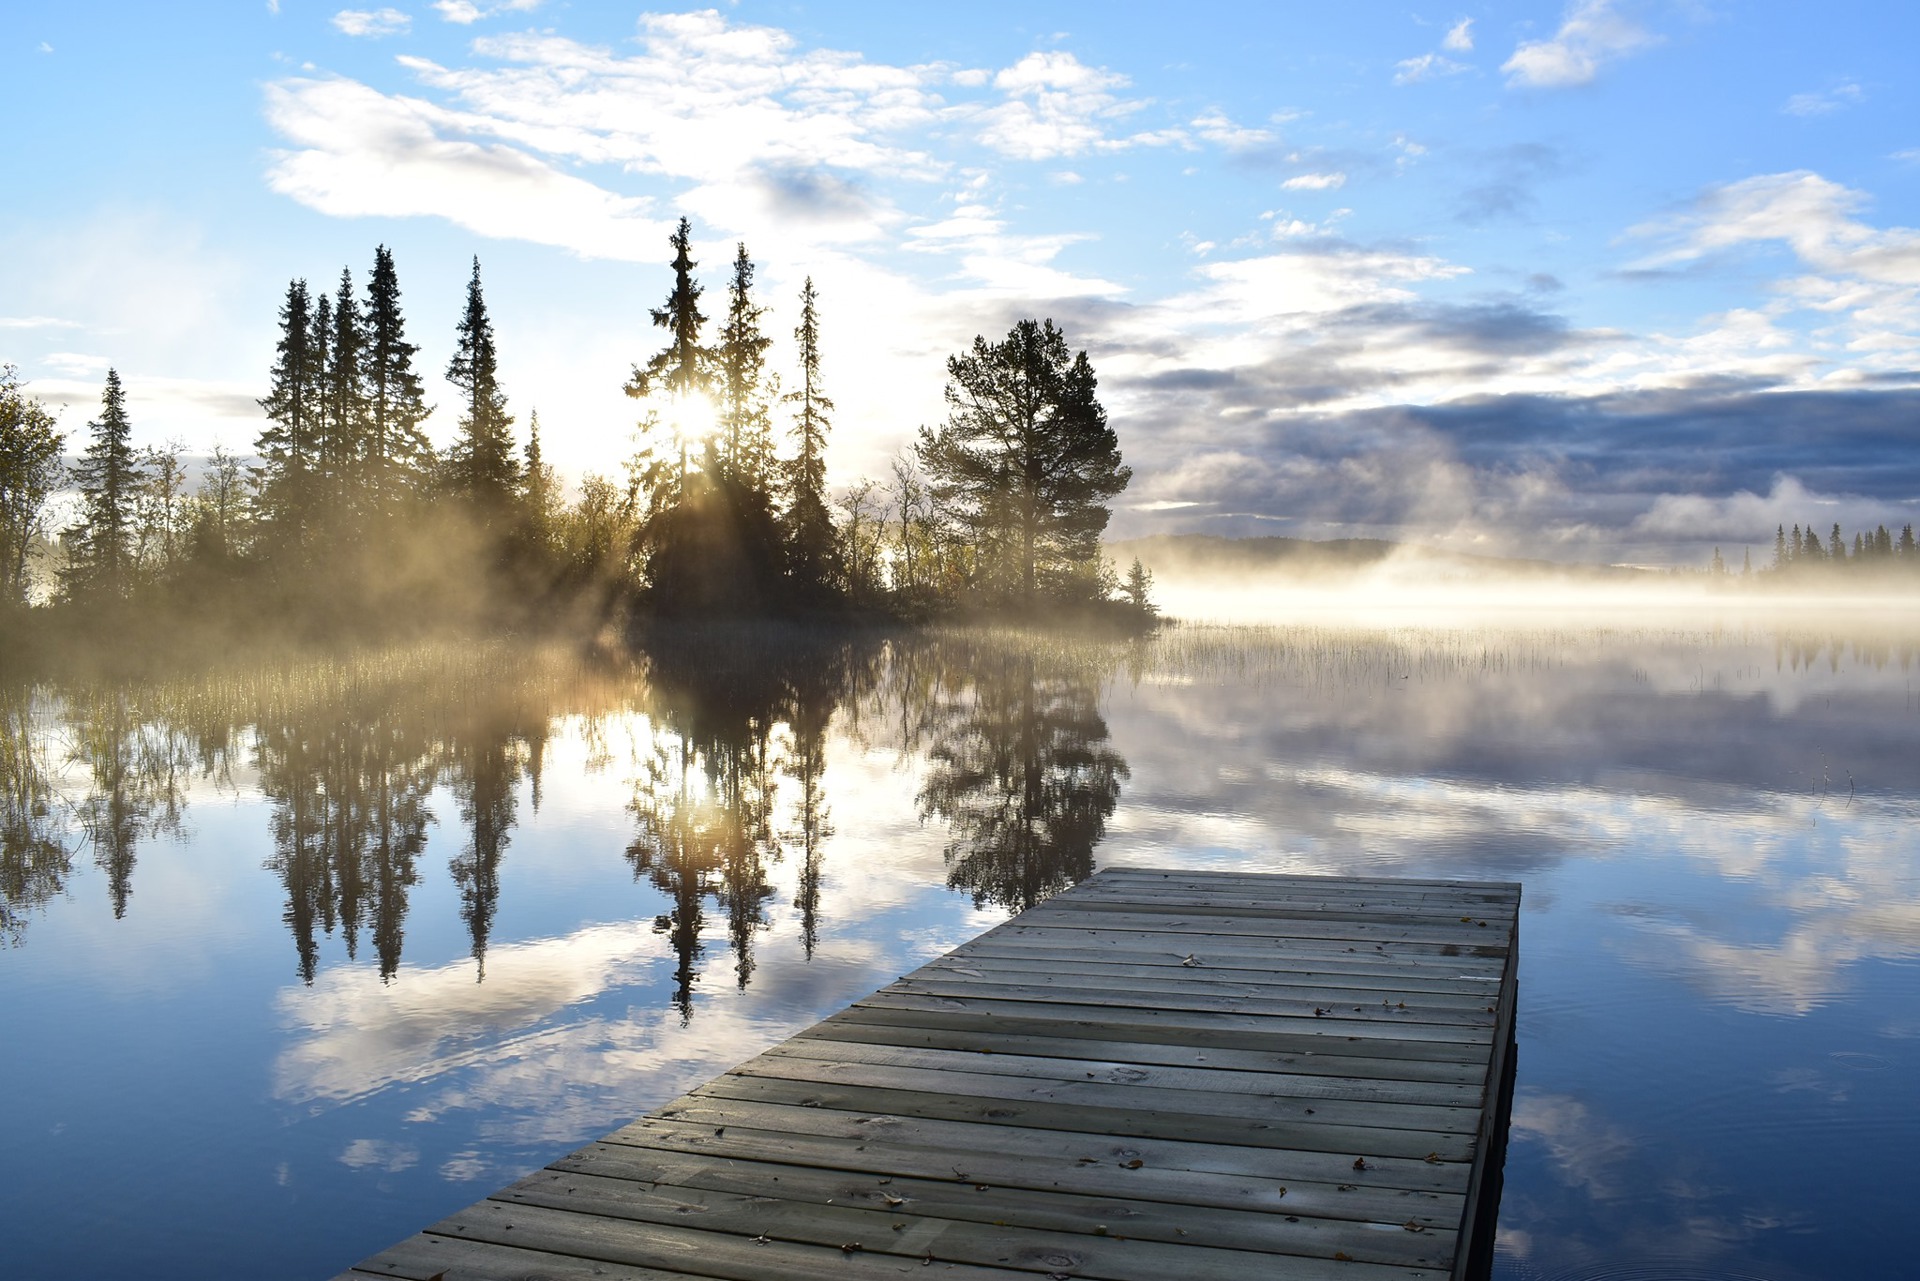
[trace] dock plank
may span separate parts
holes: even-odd
[[[555,1278],[853,1281],[903,1274],[986,1281],[1054,1275],[1125,1281],[1281,1275],[1304,1278],[1467,1278],[1488,1264],[1511,1080],[1520,887],[1508,883],[1111,869],[983,934],[621,1129],[348,1270],[344,1277],[458,1281]]]

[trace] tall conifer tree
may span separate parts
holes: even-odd
[[[365,324],[365,380],[367,392],[368,428],[362,459],[375,508],[388,511],[407,493],[417,491],[432,461],[432,449],[420,426],[432,410],[424,401],[422,380],[412,364],[419,347],[407,341],[392,251],[383,245],[376,248],[375,263],[369,282]]]
[[[267,396],[257,401],[270,423],[256,438],[255,449],[261,460],[257,475],[267,519],[276,537],[294,544],[303,543],[312,512],[316,436],[320,425],[320,404],[316,391],[320,384],[321,364],[308,288],[304,279],[291,280],[279,316],[281,330]]]
[[[833,402],[822,391],[816,292],[809,275],[803,284],[801,321],[793,333],[799,346],[799,386],[783,399],[796,407],[794,422],[795,455],[789,463],[787,533],[795,572],[805,586],[822,586],[834,580],[834,535],[825,493],[826,476],[825,453]]]
[[[351,507],[362,479],[362,458],[366,442],[368,409],[364,368],[365,330],[361,307],[355,296],[351,268],[343,268],[331,311],[331,325],[324,372],[326,423],[322,452],[322,468],[332,486],[334,500]]]
[[[506,411],[506,401],[497,381],[497,360],[493,333],[482,290],[478,257],[474,258],[465,309],[457,330],[456,348],[445,375],[463,394],[463,411],[459,426],[460,434],[449,455],[448,469],[451,486],[490,518],[502,516],[510,507],[520,476],[510,429],[513,419]]]
[[[765,356],[772,341],[758,326],[765,309],[754,302],[751,291],[755,268],[743,242],[737,245],[733,276],[729,284],[726,320],[721,330],[717,364],[726,462],[750,492],[764,499],[770,497],[773,466],[773,449],[766,391]]]
[[[69,597],[123,596],[131,585],[131,539],[140,475],[138,456],[132,445],[123,387],[116,370],[110,368],[104,385],[100,418],[89,424],[92,441],[72,473],[82,501],[82,522],[68,531],[70,562],[62,576]]]
[[[624,391],[633,398],[644,399],[658,390],[674,400],[706,393],[711,384],[711,353],[700,344],[701,329],[707,318],[699,311],[699,299],[703,291],[691,275],[697,263],[690,256],[690,221],[683,216],[669,241],[675,253],[672,263],[676,281],[664,305],[649,312],[654,326],[670,331],[669,345],[653,356],[644,368],[635,365]],[[676,493],[685,480],[688,442],[681,430],[678,441],[678,471],[672,479]],[[646,482],[656,490],[661,480],[659,459],[651,459]]]

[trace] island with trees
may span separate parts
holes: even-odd
[[[109,369],[97,415],[74,441],[10,367],[0,374],[0,625],[15,643],[115,631],[137,612],[153,637],[218,629],[241,642],[271,630],[340,637],[448,620],[626,629],[668,619],[930,620],[959,615],[1139,628],[1152,625],[1151,575],[1137,562],[1123,579],[1101,554],[1111,504],[1130,481],[1089,361],[1050,320],[1021,320],[999,341],[982,336],[947,362],[946,422],[922,428],[885,477],[830,490],[825,459],[835,410],[821,358],[821,293],[805,280],[788,379],[781,379],[747,247],[738,245],[715,323],[705,313],[688,220],[670,236],[672,288],[650,317],[667,340],[625,379],[638,412],[630,450],[582,478],[571,496],[543,454],[537,411],[517,439],[476,257],[445,376],[459,407],[455,440],[437,451],[422,427],[432,412],[418,345],[409,339],[394,253],[380,245],[362,290],[349,268],[331,293],[295,278],[285,287],[252,457],[216,448],[194,469],[182,444],[136,449],[121,375]]]

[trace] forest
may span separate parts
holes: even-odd
[[[362,288],[346,267],[332,292],[292,279],[279,306],[276,352],[258,403],[265,423],[247,457],[216,447],[196,469],[182,443],[136,449],[123,379],[111,368],[76,462],[56,419],[9,366],[0,378],[0,612],[11,635],[31,635],[35,622],[86,632],[136,609],[166,630],[380,632],[445,620],[619,628],[676,617],[926,620],[956,613],[1149,625],[1151,576],[1137,561],[1123,581],[1100,552],[1112,501],[1130,481],[1090,363],[1051,321],[1021,320],[998,342],[980,336],[946,363],[946,422],[922,428],[885,477],[830,490],[825,459],[835,410],[820,357],[821,295],[805,280],[789,380],[777,373],[748,247],[739,245],[712,321],[684,217],[670,239],[672,288],[650,315],[666,342],[631,368],[623,389],[637,404],[630,449],[568,488],[544,456],[537,410],[517,433],[476,257],[445,375],[458,409],[456,438],[438,450],[422,428],[432,412],[418,345],[408,335],[394,253],[380,245]]]

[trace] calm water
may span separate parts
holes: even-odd
[[[25,1277],[323,1277],[667,1099],[1099,867],[1126,864],[1523,880],[1519,1083],[1501,1219],[1500,1273],[1510,1278],[1910,1277],[1920,1095],[1920,628],[1828,632],[1752,624],[1717,631],[1178,629],[1141,644],[1083,645],[982,636],[775,645],[722,635],[618,662],[496,646],[412,650],[135,686],[1,691],[0,1053],[0,1274]]]

